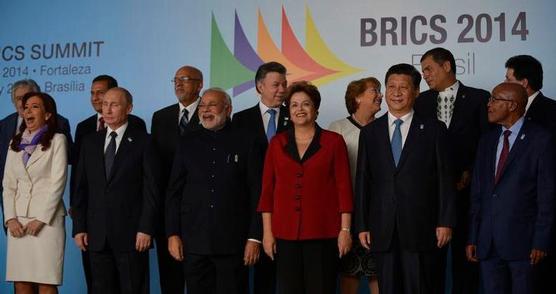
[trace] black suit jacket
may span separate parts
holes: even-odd
[[[250,108],[246,109],[234,114],[232,121],[233,125],[237,128],[244,129],[249,132],[255,135],[259,144],[264,147],[264,151],[268,146],[268,142],[260,109],[258,102],[256,105]],[[280,106],[280,114],[278,118],[278,122],[276,132],[277,133],[287,130],[290,126],[289,114],[289,110],[284,106]]]
[[[554,208],[556,188],[555,183],[556,178],[554,141],[549,131],[532,122],[525,121],[512,146],[498,183],[495,183],[495,177],[497,148],[502,130],[500,126],[487,133],[480,142],[473,178],[471,199],[469,244],[477,245],[477,256],[482,259],[488,257],[491,251],[491,246],[495,244],[497,254],[502,258],[508,260],[528,260],[532,248],[548,251],[554,224]]]
[[[491,93],[484,90],[468,87],[464,85],[460,82],[455,102],[452,118],[449,125],[447,134],[448,148],[453,157],[453,166],[455,169],[455,180],[458,181],[464,171],[471,172],[476,154],[477,145],[482,134],[490,129],[487,113],[487,104]],[[414,109],[420,116],[433,119],[437,119],[437,102],[438,92],[433,90],[429,90],[420,94],[415,103]]]
[[[251,135],[238,129],[232,128],[229,122],[224,128],[215,132],[202,128],[190,132],[181,138],[176,155],[166,197],[166,236],[179,235],[183,239],[185,252],[196,254],[237,254],[242,253],[248,238],[262,240],[261,220],[256,211],[260,193],[262,165],[262,149]]]
[[[75,174],[76,170],[77,162],[79,158],[79,152],[84,138],[88,135],[92,133],[96,133],[97,129],[97,114],[95,114],[77,124],[75,135],[75,142],[72,149],[72,166],[75,167],[71,169],[70,190],[70,207],[72,207],[73,197],[75,185]],[[128,127],[135,128],[141,131],[146,132],[146,126],[144,121],[140,118],[134,115],[129,114],[128,119]]]
[[[525,115],[526,121],[532,121],[544,127],[551,132],[556,135],[556,101],[545,96],[540,91],[538,95],[530,106]]]
[[[136,232],[142,232],[153,236],[156,215],[159,204],[158,188],[156,185],[155,170],[156,159],[153,153],[149,135],[144,131],[128,126],[123,136],[115,157],[111,173],[107,179],[105,174],[104,159],[104,150],[106,131],[92,133],[83,139],[77,166],[75,188],[73,203],[73,235],[83,232],[88,233],[89,249],[95,251],[103,250],[106,241],[112,250],[122,252],[135,250]]]
[[[452,169],[446,143],[446,129],[444,124],[435,119],[426,119],[414,114],[397,168],[394,163],[388,129],[388,113],[361,129],[356,180],[355,228],[359,232],[370,231],[372,240],[371,251],[385,251],[390,249],[394,232],[396,232],[400,248],[411,251],[422,251],[434,249],[436,245],[436,227],[453,227],[455,222],[455,189],[453,182]]]
[[[13,113],[0,120],[0,207],[3,207],[3,203],[2,199],[3,189],[1,183],[3,179],[6,158],[11,140],[16,133],[18,113]],[[67,139],[68,145],[68,153],[71,148],[72,144],[72,139],[70,125],[68,120],[64,117],[58,114],[57,119],[58,124],[58,128],[57,132],[65,135]]]

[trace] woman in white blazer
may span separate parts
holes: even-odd
[[[62,277],[65,237],[64,219],[66,212],[62,199],[67,173],[67,143],[64,135],[56,133],[56,106],[52,97],[44,93],[28,93],[23,97],[24,113],[20,131],[12,140],[7,156],[3,182],[4,224],[8,227],[6,280],[14,282],[16,293],[53,293],[57,293],[57,285],[61,285]]]

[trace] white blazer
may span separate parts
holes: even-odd
[[[62,134],[55,134],[51,141],[51,145],[46,151],[42,151],[42,145],[38,145],[25,166],[22,157],[22,152],[15,152],[10,148],[7,155],[3,181],[4,224],[8,220],[17,217],[33,218],[50,225],[55,216],[66,216],[66,210],[62,199],[67,177],[67,144],[66,137]]]

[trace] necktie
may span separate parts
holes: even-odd
[[[402,149],[402,138],[401,131],[400,127],[403,122],[404,121],[400,119],[396,119],[394,122],[396,126],[395,127],[395,128],[391,142],[391,147],[393,156],[395,163],[396,167],[398,164],[400,157]]]
[[[509,154],[509,148],[510,150],[509,141],[509,136],[511,135],[511,131],[509,130],[505,130],[503,134],[504,136],[503,146],[498,162],[495,175],[495,184],[499,182],[500,177],[505,166],[506,161]]]
[[[105,166],[106,178],[108,179],[110,176],[111,168],[112,168],[116,152],[116,141],[117,133],[113,131],[110,134],[110,141],[106,149],[105,154]]]
[[[184,134],[187,127],[188,121],[189,123],[188,116],[188,110],[184,108],[182,111],[182,115],[180,119],[179,124],[180,135],[182,135]]]
[[[105,124],[103,116],[102,118],[101,116],[98,120],[98,126],[97,131],[101,131],[105,129]]]
[[[268,109],[267,112],[270,116],[268,123],[266,135],[267,136],[267,140],[270,141],[272,137],[276,134],[276,124],[275,120],[276,114],[276,110],[272,109]]]

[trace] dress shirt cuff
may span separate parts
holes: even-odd
[[[262,242],[256,239],[249,238],[248,241],[250,241],[258,243],[258,244],[262,244]]]

